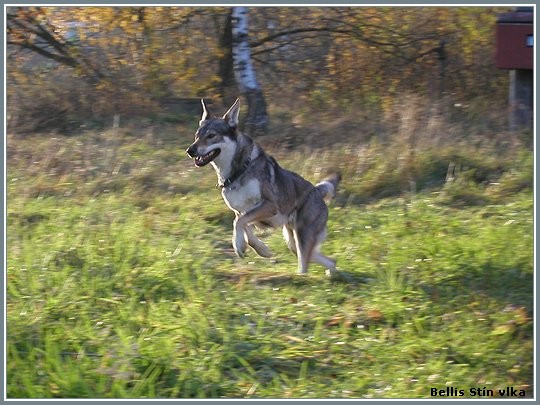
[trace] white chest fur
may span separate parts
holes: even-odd
[[[259,180],[252,179],[242,185],[235,185],[231,188],[223,188],[222,195],[227,205],[233,210],[241,213],[245,213],[261,201],[261,193]]]

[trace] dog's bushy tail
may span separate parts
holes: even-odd
[[[340,172],[335,172],[330,175],[325,179],[314,186],[321,192],[323,199],[327,202],[336,196],[337,188],[342,178]]]

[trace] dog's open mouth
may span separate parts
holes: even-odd
[[[205,155],[201,156],[198,156],[194,158],[195,166],[200,167],[204,166],[208,164],[212,161],[220,154],[221,150],[219,149],[214,149]]]

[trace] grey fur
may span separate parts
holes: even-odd
[[[306,274],[310,262],[316,262],[326,267],[328,276],[336,275],[336,261],[320,253],[319,249],[326,237],[326,225],[328,217],[328,209],[324,198],[334,196],[341,176],[336,173],[315,186],[296,173],[284,169],[256,143],[248,136],[241,133],[238,129],[239,99],[236,101],[222,118],[216,118],[208,109],[202,100],[203,114],[193,143],[185,152],[194,159],[197,166],[212,164],[218,176],[218,183],[222,188],[222,195],[226,204],[235,214],[233,229],[233,247],[238,257],[244,257],[247,246],[246,242],[261,256],[270,257],[271,253],[268,247],[253,234],[253,226],[283,227],[283,233],[289,249],[298,256],[298,274]]]

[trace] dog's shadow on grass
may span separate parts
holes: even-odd
[[[373,278],[373,276],[366,273],[358,273],[347,271],[342,270],[338,270],[335,274],[328,278],[333,283],[348,284],[353,285],[366,284],[370,282]]]
[[[319,276],[301,275],[292,272],[288,273],[272,271],[258,270],[237,270],[235,271],[220,271],[212,273],[218,280],[234,284],[238,286],[249,284],[256,286],[266,286],[274,288],[284,286],[307,286],[321,283]],[[334,284],[341,284],[355,286],[369,283],[370,279],[367,274],[359,274],[340,270],[340,271],[331,277],[326,277],[328,282]]]

